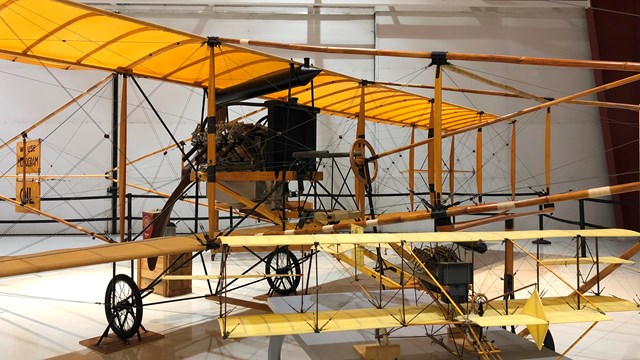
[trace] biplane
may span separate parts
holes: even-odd
[[[639,311],[635,302],[602,295],[600,281],[633,258],[640,249],[638,241],[620,256],[600,256],[598,238],[638,238],[639,233],[622,229],[513,231],[513,219],[549,215],[559,203],[639,191],[637,182],[552,194],[550,140],[552,107],[568,103],[604,106],[624,106],[583,101],[578,98],[639,80],[639,75],[552,99],[507,86],[458,66],[457,61],[477,61],[637,70],[640,64],[480,55],[442,52],[418,52],[318,47],[195,35],[66,0],[0,1],[0,57],[6,60],[74,73],[89,70],[107,72],[108,76],[29,127],[3,138],[2,149],[18,148],[3,176],[14,171],[16,197],[0,195],[0,199],[21,212],[50,219],[107,244],[1,258],[0,277],[139,259],[139,277],[115,273],[105,293],[106,327],[96,346],[112,332],[124,342],[142,338],[144,299],[171,282],[199,280],[216,283],[205,296],[220,303],[220,328],[224,339],[374,329],[379,349],[387,346],[392,333],[409,326],[432,327],[425,335],[459,359],[471,352],[481,358],[500,358],[500,351],[486,334],[486,328],[525,326],[539,348],[552,342],[548,324],[606,321],[610,312]],[[110,141],[115,144],[114,165],[97,175],[109,184],[119,212],[118,239],[40,209],[37,193],[42,181],[72,177],[73,165],[64,176],[42,175],[38,164],[47,136],[33,140],[40,127],[73,105],[86,111],[86,99],[110,82],[117,95],[113,97],[116,120]],[[433,97],[406,92],[407,84],[362,79],[313,66],[308,58],[296,61],[263,53],[248,46],[275,47],[301,51],[428,59],[434,74]],[[516,185],[516,118],[545,111],[544,183],[539,191],[522,195]],[[503,115],[443,101],[445,71],[498,87],[514,96],[535,101],[534,105]],[[144,88],[151,80],[202,90],[201,113],[183,140],[168,127],[164,113]],[[320,309],[319,257],[323,253],[345,268],[357,291],[365,295],[372,308],[354,309]],[[483,189],[483,130],[503,124],[508,127],[508,186],[499,195],[508,201],[486,201],[493,194]],[[161,124],[173,143],[133,160],[127,146],[145,135],[129,133],[130,93],[139,96],[150,117]],[[178,151],[181,165],[170,193],[128,182],[128,175],[138,162],[172,150]],[[268,283],[268,295],[307,297],[307,305],[290,314],[236,315],[235,306],[256,306],[254,302],[234,298],[236,290],[258,283]],[[540,280],[519,288],[515,287],[514,251],[529,257],[538,273],[558,265],[576,268],[575,283],[557,276],[570,293],[543,297]],[[474,287],[474,265],[493,242],[504,245],[503,287],[490,298]],[[127,189],[136,189],[165,197],[161,210],[135,234],[127,234]],[[400,154],[407,154],[406,184],[400,186],[403,210],[386,204],[378,185]],[[577,250],[568,258],[546,259],[520,246],[520,240],[573,238]],[[324,150],[318,140],[320,123],[319,114],[348,122],[350,142]],[[377,147],[385,143],[366,130],[371,122],[410,131],[409,141],[382,152]],[[194,204],[195,223],[187,235],[166,236],[175,208],[185,201]],[[473,172],[457,168],[455,140],[470,133],[474,138]],[[208,250],[219,267],[219,274],[193,275],[189,264]],[[387,232],[390,226],[431,222],[436,232]],[[228,274],[228,265],[237,255],[256,259],[239,274]],[[505,232],[470,232],[464,230],[496,223],[505,224]],[[404,296],[409,289],[426,295],[410,304]],[[476,185],[471,192],[458,191],[456,181],[466,174],[464,186]],[[374,290],[359,284],[359,277],[375,279]],[[586,280],[581,267],[592,264],[595,274]],[[199,222],[198,207],[206,207],[206,227]],[[383,296],[401,296],[401,302],[391,307]],[[223,226],[218,213],[225,212],[231,224]],[[315,289],[310,289],[309,280],[315,277]],[[445,145],[450,145],[450,156],[445,155]],[[581,254],[594,248],[592,256]]]

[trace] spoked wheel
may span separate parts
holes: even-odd
[[[275,274],[283,276],[271,277],[267,277],[267,281],[273,291],[281,295],[288,295],[295,292],[301,281],[301,271],[300,264],[296,256],[286,248],[278,248],[266,257],[266,266],[265,273],[268,275]]]
[[[128,276],[124,274],[118,274],[108,284],[105,296],[105,313],[110,328],[118,337],[125,340],[135,335],[138,331],[141,325],[143,312],[142,301],[139,289],[133,280]]]

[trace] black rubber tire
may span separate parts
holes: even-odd
[[[288,295],[294,293],[300,284],[301,278],[301,270],[299,261],[295,255],[285,247],[275,250],[267,256],[266,261],[265,273],[268,275],[271,274],[278,274],[283,275],[290,274],[296,276],[271,277],[267,277],[267,281],[271,289],[274,292],[281,295]]]
[[[128,276],[124,274],[117,274],[109,283],[106,289],[104,307],[105,305],[105,313],[110,329],[120,338],[126,340],[137,334],[141,324],[143,311],[141,295],[139,289],[133,280]]]
[[[547,331],[545,338],[543,342],[543,346],[548,349],[554,351],[555,351],[555,345],[553,337],[550,331]]]

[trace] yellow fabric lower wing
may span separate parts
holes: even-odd
[[[403,318],[402,308],[365,309],[319,311],[317,324],[320,332],[328,332],[358,330],[397,327],[405,325],[436,325],[454,323],[446,320],[444,316],[435,304],[425,307],[406,307]],[[221,328],[224,329],[224,321],[226,321],[226,337],[231,338],[243,338],[247,337],[303,334],[316,332],[316,312],[307,312],[305,313],[275,314],[237,316],[231,316],[218,320]]]
[[[139,241],[101,245],[92,247],[57,250],[12,257],[0,260],[0,277],[28,274],[46,271],[55,270],[137,259],[205,250],[205,246],[198,241],[195,236],[179,236],[177,237],[165,237]]]
[[[500,308],[500,305],[505,305],[505,303],[491,303],[489,312],[487,311],[481,316],[474,315],[469,317],[469,321],[475,324],[483,327],[496,326],[505,326],[526,325],[536,344],[539,350],[543,345],[544,339],[548,331],[549,324],[595,322],[610,320],[612,319],[605,314],[589,308],[579,309],[571,304],[572,298],[568,297],[547,299],[546,304],[544,300],[539,297],[537,290],[535,290],[528,300],[517,300],[509,301],[509,315],[505,315],[506,312],[504,307]]]
[[[585,307],[586,301],[581,301],[581,310],[577,309],[577,300],[575,296],[571,297],[568,296],[564,297],[555,297],[541,298],[542,307],[546,321],[550,324],[590,322],[610,320],[610,317],[591,308]],[[517,299],[513,300],[509,300],[509,315],[505,315],[505,301],[492,301],[482,317],[475,315],[469,317],[470,321],[482,327],[493,326],[528,325],[533,325],[540,324],[540,321],[545,321],[539,317],[522,314],[528,299]],[[618,298],[602,296],[588,296],[587,298],[596,306],[604,312],[639,311],[640,307],[636,304],[632,302]]]
[[[640,307],[636,304],[630,301],[618,298],[605,296],[586,296],[592,303],[605,313],[610,312],[633,311],[640,311]],[[542,303],[546,313],[573,311],[578,309],[576,296],[564,296],[560,297],[545,297],[541,298]],[[494,315],[505,315],[505,301],[493,301],[489,303],[490,305],[485,312],[485,316]],[[515,299],[508,302],[509,314],[516,314],[520,312],[527,300],[528,299]],[[586,301],[581,301],[581,309],[588,305]]]
[[[533,316],[527,315],[517,314],[519,315],[507,315],[501,316],[497,315],[489,316],[481,316],[477,315],[469,316],[469,320],[473,323],[479,326],[484,327],[510,326],[521,325],[542,325],[547,324],[547,321],[538,318]]]
[[[590,309],[582,309],[584,310],[561,311],[554,311],[545,313],[550,324],[558,324],[572,323],[591,322],[612,320],[609,316]]]
[[[488,315],[482,316],[474,315],[469,317],[470,322],[482,327],[514,326],[521,325],[531,325],[554,324],[570,323],[591,322],[612,320],[608,316],[592,310],[585,309],[583,310],[557,311],[545,311],[546,321],[533,316],[520,314],[510,315]]]
[[[630,301],[619,298],[606,296],[588,296],[589,300],[605,312],[640,311],[640,305]]]

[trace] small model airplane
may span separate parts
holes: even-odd
[[[639,75],[552,100],[509,88],[513,95],[535,100],[539,104],[502,116],[443,102],[442,74],[445,70],[494,85],[491,81],[454,65],[451,61],[488,61],[560,66],[602,67],[603,63],[591,61],[544,59],[437,52],[426,53],[327,48],[193,35],[66,0],[0,1],[0,59],[71,70],[96,69],[123,77],[118,167],[106,170],[105,178],[118,184],[120,219],[120,242],[41,210],[27,195],[15,199],[0,195],[0,199],[24,211],[47,217],[105,242],[98,246],[7,257],[0,260],[0,277],[138,259],[144,271],[160,270],[146,284],[136,284],[127,274],[116,275],[107,288],[105,307],[109,329],[125,341],[140,334],[143,300],[163,281],[202,279],[219,281],[211,295],[221,303],[220,327],[225,338],[235,338],[367,329],[388,329],[417,325],[446,325],[450,338],[461,339],[450,352],[460,357],[463,351],[473,351],[483,358],[499,358],[499,352],[483,334],[484,327],[525,325],[540,349],[552,323],[607,321],[606,312],[639,310],[634,302],[586,292],[640,251],[639,242],[619,257],[600,256],[545,260],[517,245],[519,240],[547,238],[572,239],[599,238],[640,236],[637,232],[622,229],[473,232],[459,231],[504,220],[509,231],[515,218],[550,213],[556,203],[640,191],[640,181],[551,195],[550,108],[578,98],[640,79]],[[206,90],[206,112],[188,140],[180,141],[168,130],[182,156],[183,166],[174,191],[168,195],[127,182],[127,166],[167,148],[128,162],[127,151],[127,88],[133,82],[161,123],[165,123],[136,78],[147,78]],[[354,310],[316,310],[299,313],[233,316],[221,308],[235,301],[231,285],[244,278],[268,282],[272,293],[291,296],[312,273],[303,273],[302,264],[316,260],[319,252],[330,253],[337,261],[375,279],[383,289],[417,289],[428,294],[429,303],[389,307],[364,289],[375,308]],[[482,129],[540,110],[547,111],[545,149],[545,188],[537,197],[517,198],[515,168],[515,121],[510,144],[510,201],[490,203],[482,202]],[[430,58],[435,71],[433,99],[393,88],[393,84],[359,79],[312,66],[308,60],[297,62],[249,49],[248,45],[341,53]],[[540,297],[538,282],[528,299],[513,299],[514,289],[513,248],[534,259],[537,269],[559,264],[576,264],[578,287],[559,277],[572,291],[571,296]],[[408,151],[408,211],[384,213],[375,209],[373,185],[380,171],[378,160]],[[459,258],[450,246],[481,254],[490,242],[505,242],[505,291],[492,300],[473,292],[473,263]],[[208,229],[188,236],[164,236],[174,207],[199,182],[206,182]],[[456,192],[454,151],[443,169],[443,140],[466,133],[477,136],[475,179],[477,193],[464,197]],[[126,194],[128,186],[168,197],[160,213],[142,229],[151,239],[125,238]],[[348,152],[328,152],[316,145],[317,113],[339,116],[355,123],[354,140]],[[411,143],[378,153],[366,136],[367,121],[412,129]],[[58,110],[2,144],[0,149],[22,140],[17,157],[17,186],[25,189],[43,179],[37,171],[28,171],[28,133],[55,116]],[[220,255],[220,274],[203,276],[176,274],[205,250]],[[350,176],[341,176],[341,191],[326,190],[321,163],[338,159],[348,162]],[[436,233],[377,233],[381,226],[434,219]],[[427,147],[427,194],[416,195],[416,149]],[[240,251],[254,254],[258,260],[242,274],[227,274],[226,262]],[[257,106],[258,110],[235,120],[228,116],[232,106]],[[218,210],[238,216],[228,229],[219,230]],[[580,264],[591,263],[598,267],[593,278],[581,283]],[[307,200],[324,186],[331,205]],[[113,78],[111,74],[66,105],[64,109]],[[244,221],[266,221],[266,226],[242,229]],[[158,265],[158,257],[179,255],[169,264]],[[256,121],[243,121],[265,109],[268,115]],[[427,131],[427,139],[415,142],[416,130]],[[640,64],[623,63],[625,69],[640,69]],[[483,218],[459,220],[464,216],[477,214]],[[376,266],[365,265],[364,257],[371,259]],[[442,189],[448,173],[449,191]],[[262,264],[265,273],[252,274]],[[292,248],[303,249],[300,259]],[[347,184],[353,176],[353,192]],[[390,257],[382,249],[392,249]],[[258,97],[264,102],[249,102]]]

